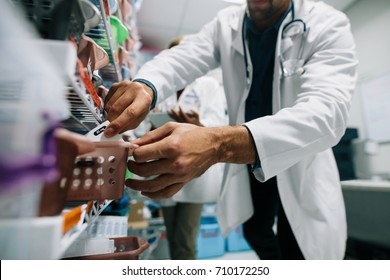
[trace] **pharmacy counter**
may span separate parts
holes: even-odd
[[[390,248],[390,181],[353,180],[341,181],[346,208],[348,228],[348,237],[351,238],[383,247]]]

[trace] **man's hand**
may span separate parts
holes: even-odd
[[[131,142],[136,147],[133,153],[134,161],[128,161],[128,167],[130,171],[142,177],[146,177],[146,180],[127,179],[126,185],[135,190],[141,191],[143,195],[147,196],[153,199],[167,198],[172,196],[191,180],[201,175],[212,165],[218,162],[249,164],[253,164],[256,159],[256,149],[252,139],[247,129],[243,126],[207,127],[201,127],[190,124],[170,122],[160,127],[147,133],[142,137]]]
[[[212,165],[218,162],[218,147],[213,132],[205,128],[189,124],[183,124],[171,122],[161,127],[147,133],[142,137],[133,141],[132,143],[138,145],[133,154],[135,161],[128,161],[128,167],[130,171],[140,176],[145,177],[156,176],[152,179],[146,180],[139,180],[131,179],[127,180],[126,185],[132,189],[141,191],[142,194],[154,199],[171,197],[192,179],[201,175]]]
[[[136,128],[144,119],[149,112],[150,106],[153,100],[153,93],[151,88],[144,84],[139,82],[122,81],[122,82],[113,84],[109,91],[105,100],[105,110],[107,113],[106,118],[111,122],[105,130],[105,135],[108,137],[114,136],[115,134],[124,132],[124,131]]]

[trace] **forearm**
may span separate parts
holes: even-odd
[[[249,132],[246,127],[242,126],[225,126],[223,127],[217,127],[209,128],[211,133],[214,137],[214,142],[217,150],[218,162],[232,163],[241,164],[254,164],[256,160],[256,149],[251,136]]]

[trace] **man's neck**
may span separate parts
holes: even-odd
[[[261,20],[253,20],[253,22],[258,30],[261,31],[263,31],[274,25],[287,10],[289,8],[290,4],[291,1],[286,1],[284,4],[277,12],[272,18]]]

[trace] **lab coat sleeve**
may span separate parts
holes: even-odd
[[[173,93],[191,83],[197,78],[202,76],[219,65],[219,52],[217,47],[216,36],[218,21],[215,19],[204,26],[199,33],[187,36],[180,44],[170,49],[163,51],[157,55],[150,61],[144,64],[135,75],[135,79],[141,78],[150,81],[156,87],[158,95],[157,104]]]
[[[303,159],[307,159],[315,154],[330,148],[338,143],[345,131],[349,115],[349,111],[357,77],[356,71],[357,65],[355,46],[347,17],[340,12],[334,10],[322,14],[318,12],[312,17],[306,18],[307,24],[310,28],[305,46],[304,55],[305,62],[303,66],[305,71],[301,76],[297,75],[289,78],[280,78],[280,109],[274,115],[256,119],[245,124],[252,133],[261,163],[261,167],[254,172],[259,181],[264,181],[286,170]],[[274,79],[279,79],[279,73],[275,74]]]

